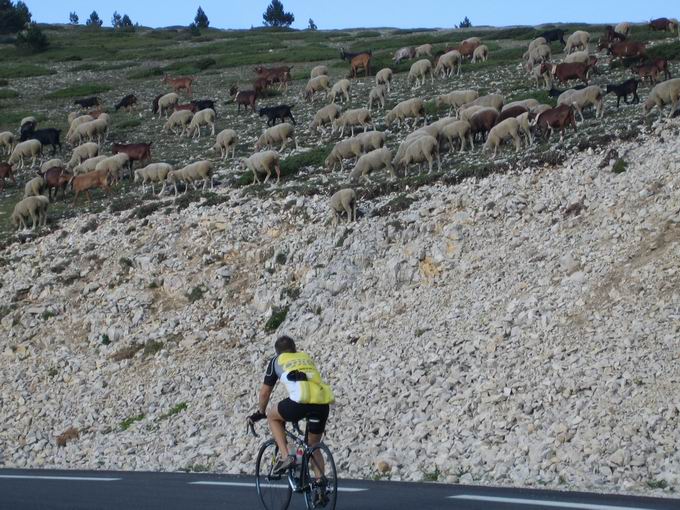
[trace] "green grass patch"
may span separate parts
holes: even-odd
[[[48,118],[43,114],[36,114],[26,111],[0,111],[0,126],[3,130],[7,129],[12,130],[18,129],[20,121],[27,116],[33,116],[40,122],[45,120]]]
[[[10,89],[0,89],[0,99],[9,99],[18,97],[19,95],[17,91]]]
[[[276,307],[272,309],[272,312],[270,317],[267,321],[264,326],[264,331],[270,333],[276,331],[281,324],[285,321],[289,309],[288,305],[280,308]]]
[[[148,340],[144,346],[144,350],[143,352],[145,356],[152,356],[158,353],[164,347],[164,343],[160,341]]]
[[[97,64],[91,63],[84,63],[86,64],[81,64],[73,67],[69,69],[69,72],[92,71],[95,71],[100,69],[100,68]]]
[[[200,286],[195,286],[188,294],[187,292],[186,296],[189,301],[189,302],[193,303],[202,299],[205,293],[205,289],[204,288]]]
[[[90,96],[109,91],[111,88],[108,84],[92,84],[76,85],[57,90],[46,95],[45,98],[56,99]]]
[[[624,173],[627,169],[627,162],[621,158],[618,158],[612,167],[612,172],[617,174]]]
[[[0,68],[0,78],[22,78],[55,74],[56,72],[44,67],[31,64],[8,64],[4,63]]]
[[[146,417],[143,413],[139,413],[141,414],[127,418],[120,423],[120,429],[121,431],[125,431],[129,429],[134,423],[142,420]]]
[[[180,413],[184,411],[188,408],[188,405],[185,401],[174,406],[167,412],[160,415],[159,420],[163,420],[171,417]]]
[[[648,480],[647,483],[648,487],[652,489],[665,489],[668,487],[668,483],[664,480]]]
[[[163,70],[159,67],[148,67],[146,68],[140,68],[127,74],[127,79],[145,79],[151,77],[157,76],[161,76],[164,74]]]
[[[663,58],[669,60],[680,60],[680,41],[676,41],[671,43],[658,45],[647,50],[647,54],[649,58],[653,59],[658,58]]]
[[[136,117],[121,118],[116,120],[114,123],[114,127],[116,131],[127,130],[132,129],[139,126],[143,123],[142,119],[136,116]]]

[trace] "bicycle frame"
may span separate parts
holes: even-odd
[[[299,447],[303,450],[303,455],[301,461],[302,465],[288,471],[288,482],[294,493],[303,493],[310,489],[310,476],[308,472],[308,460],[311,453],[311,448],[308,444],[308,431],[306,426],[304,436],[297,423],[293,422],[293,428],[296,433],[291,432],[286,429],[286,436],[291,439],[296,447],[296,452]],[[299,477],[296,476],[296,470],[300,468]]]

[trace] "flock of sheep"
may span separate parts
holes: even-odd
[[[386,132],[376,130],[372,115],[374,105],[384,110],[395,76],[390,68],[380,69],[375,76],[375,85],[369,92],[366,107],[344,110],[337,102],[349,102],[352,82],[344,77],[331,85],[327,65],[315,66],[301,95],[309,102],[325,97],[329,103],[318,110],[311,120],[310,127],[322,132],[327,125],[341,137],[326,159],[325,166],[330,172],[347,160],[356,161],[347,178],[355,184],[372,172],[386,170],[394,179],[401,171],[405,176],[412,165],[441,168],[440,152],[446,145],[451,150],[474,150],[476,139],[494,158],[505,140],[512,141],[516,152],[533,143],[535,134],[548,138],[554,130],[560,130],[562,140],[567,126],[576,128],[575,113],[584,121],[583,110],[594,106],[597,118],[604,116],[604,97],[610,90],[587,84],[589,74],[598,60],[589,50],[590,36],[586,31],[576,31],[563,41],[564,31],[552,30],[531,42],[523,60],[530,77],[553,91],[553,81],[583,80],[587,85],[561,91],[555,108],[532,99],[509,102],[500,94],[481,95],[475,90],[456,90],[434,97],[438,109],[449,107],[449,115],[427,124],[425,99],[414,97],[400,102],[384,114],[384,126],[402,129],[416,128],[400,143],[395,154],[386,146]],[[25,198],[16,205],[10,221],[16,226],[25,228],[29,217],[34,228],[45,223],[52,188],[63,193],[68,185],[74,192],[74,203],[81,194],[99,187],[107,192],[128,172],[145,193],[147,185],[161,184],[161,195],[169,184],[178,195],[178,184],[193,185],[213,186],[214,164],[207,160],[197,161],[179,169],[159,161],[133,171],[133,162],[150,160],[150,144],[114,144],[112,155],[99,154],[112,125],[109,114],[96,110],[83,114],[69,114],[69,129],[65,138],[74,148],[68,163],[53,158],[42,165],[39,174],[25,185]],[[212,107],[197,108],[197,104],[213,106],[208,99],[181,106],[178,86],[190,94],[192,78],[168,79],[162,80],[174,86],[176,91],[155,98],[153,110],[166,117],[162,130],[200,139],[202,127],[207,127],[215,138],[214,151],[220,151],[221,159],[234,158],[239,136],[234,129],[225,129],[215,135],[216,112]],[[433,57],[431,44],[399,49],[394,56],[395,64],[407,59],[418,59],[411,65],[406,81],[417,89],[437,77],[445,80],[457,75],[464,60],[487,60],[490,51],[478,37],[465,39],[457,48],[448,48]],[[240,159],[240,168],[252,172],[254,184],[263,176],[265,184],[274,173],[278,184],[281,175],[280,156],[290,142],[298,148],[291,106],[282,105],[259,111],[269,117],[268,126],[257,140],[252,155]],[[8,163],[0,163],[0,187],[7,176],[13,179],[13,167],[23,168],[29,158],[34,166],[43,149],[40,139],[29,139],[16,143],[13,132],[0,133],[0,143],[9,155]],[[672,114],[680,103],[680,79],[667,79],[653,88],[644,104],[644,113],[670,105]],[[345,214],[348,222],[356,219],[356,192],[349,187],[331,196],[330,206],[335,224]],[[607,48],[628,36],[630,24],[620,24],[608,31]],[[553,63],[550,43],[554,39],[564,42],[566,56],[563,63]],[[35,131],[36,119],[29,116],[21,121],[22,139],[27,125]],[[132,107],[137,99],[129,94],[117,106]],[[250,106],[254,108],[257,92],[247,91]],[[353,54],[352,61],[359,56],[370,62],[371,52]],[[628,88],[622,85],[611,87],[615,93]],[[84,104],[99,104],[94,98],[87,98]],[[343,138],[347,130],[351,137]]]

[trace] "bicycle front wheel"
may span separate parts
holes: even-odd
[[[337,473],[335,464],[330,450],[325,444],[321,443],[311,448],[309,455],[305,457],[305,463],[306,477],[309,481],[309,488],[304,492],[307,509],[312,510],[322,509],[327,510],[334,510],[336,505],[337,497]]]
[[[273,469],[277,460],[278,452],[278,448],[274,440],[270,439],[261,446],[257,456],[256,465],[256,486],[258,495],[263,505],[266,510],[286,510],[291,500],[292,490],[288,482],[287,475],[273,475]]]

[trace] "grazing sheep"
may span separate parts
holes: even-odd
[[[558,98],[557,102],[558,106],[562,104],[573,106],[580,117],[582,122],[585,120],[581,111],[589,106],[594,106],[596,109],[596,118],[602,118],[604,114],[604,92],[599,86],[593,85],[580,90],[568,90],[562,93]]]
[[[471,131],[471,127],[469,122],[465,120],[456,120],[443,126],[441,133],[442,137],[448,141],[450,151],[454,151],[454,146],[453,142],[454,138],[458,138],[461,144],[460,148],[460,152],[465,152],[466,139],[469,140],[471,150],[474,150],[474,143]]]
[[[460,75],[462,58],[460,52],[456,50],[452,50],[440,56],[435,67],[434,74],[446,78],[454,74],[454,69],[456,75]]]
[[[169,172],[173,170],[172,164],[164,163],[151,163],[145,167],[135,170],[134,175],[134,182],[137,183],[141,181],[142,187],[142,193],[145,193],[145,187],[146,183],[150,183],[152,188],[152,194],[155,194],[154,183],[159,182],[163,183],[161,191],[159,193],[159,197],[164,193],[166,184],[166,179]]]
[[[31,124],[33,125],[34,130],[37,126],[37,121],[35,117],[33,116],[29,116],[21,119],[20,124],[20,130],[22,130],[26,125]]]
[[[92,121],[82,123],[74,129],[69,140],[68,141],[72,144],[78,143],[81,144],[85,138],[89,141],[93,141],[96,136],[97,140],[97,144],[102,144],[102,136],[104,141],[106,140],[108,132],[108,119],[100,117]]]
[[[45,181],[42,176],[37,176],[30,180],[25,184],[24,193],[24,198],[34,196],[42,195],[46,187]]]
[[[169,170],[166,176],[166,181],[173,184],[175,191],[175,197],[178,193],[177,182],[185,182],[185,193],[187,192],[189,183],[193,185],[194,190],[197,190],[196,181],[203,180],[203,186],[202,190],[205,191],[209,181],[211,189],[213,189],[213,169],[212,164],[208,161],[203,160],[189,164],[179,170]]]
[[[487,95],[478,97],[478,98],[461,106],[459,112],[471,106],[482,106],[494,108],[499,111],[501,110],[504,104],[504,97],[499,94],[489,94]]]
[[[103,156],[98,156],[87,159],[73,168],[73,175],[81,175],[95,170],[97,164],[107,158],[109,156],[101,155]]]
[[[330,98],[332,103],[335,103],[337,97],[340,95],[344,96],[346,102],[350,101],[349,91],[350,91],[351,84],[350,80],[346,79],[341,79],[335,83],[327,94],[327,97]]]
[[[432,64],[429,60],[423,59],[415,62],[410,68],[408,75],[407,82],[409,85],[413,82],[415,82],[415,86],[417,87],[425,84],[426,76],[429,73],[431,80],[432,85],[434,80]]]
[[[643,106],[644,117],[646,116],[656,107],[659,111],[659,116],[661,116],[666,105],[670,104],[671,106],[668,116],[670,118],[676,110],[680,101],[680,78],[674,78],[658,84],[650,91],[649,96]]]
[[[267,175],[264,180],[265,185],[271,175],[272,171],[275,171],[277,176],[276,184],[279,183],[281,171],[280,166],[280,156],[276,151],[270,150],[269,151],[257,152],[247,158],[242,158],[240,165],[242,169],[247,169],[252,171],[254,179],[253,184],[261,182],[258,178],[258,173]]]
[[[381,148],[385,145],[386,141],[386,135],[384,132],[376,131],[367,131],[369,132],[360,133],[353,137],[360,144],[362,152],[365,153],[377,149]]]
[[[426,55],[432,57],[432,48],[433,48],[432,44],[424,44],[415,48],[415,58],[417,58]]]
[[[399,166],[404,169],[404,175],[406,175],[406,170],[408,166],[414,163],[424,164],[426,161],[429,166],[429,172],[432,172],[433,161],[436,157],[439,172],[441,169],[441,163],[439,153],[439,144],[435,137],[424,135],[415,139],[406,149],[403,156],[399,162]]]
[[[113,156],[107,157],[96,164],[95,171],[104,171],[111,178],[111,182],[115,183],[119,182],[123,168],[129,163],[129,156],[124,153],[120,153]]]
[[[391,126],[392,123],[396,121],[398,127],[400,127],[402,120],[408,126],[406,119],[409,118],[415,118],[414,126],[418,123],[418,118],[422,117],[424,125],[426,121],[424,101],[419,98],[412,98],[399,103],[389,112],[385,115],[385,122],[387,126]]]
[[[386,85],[388,94],[391,90],[391,84],[393,77],[393,71],[389,68],[384,68],[376,73],[375,80],[377,86]]]
[[[590,60],[590,54],[588,50],[577,51],[567,55],[564,59],[564,63],[572,63],[576,62],[583,63],[588,63]]]
[[[211,135],[215,136],[215,121],[216,115],[214,110],[209,108],[201,110],[194,114],[189,125],[186,129],[186,133],[187,137],[200,138],[201,130],[201,126],[210,126],[211,130]]]
[[[489,52],[489,48],[485,45],[480,45],[473,51],[472,64],[480,60],[486,62],[488,58]]]
[[[342,110],[340,106],[335,104],[330,104],[318,110],[314,116],[312,121],[310,124],[310,128],[314,129],[315,128],[319,131],[321,131],[321,126],[328,124],[332,124],[340,115]]]
[[[383,110],[384,110],[387,91],[386,87],[383,85],[377,85],[371,88],[369,95],[368,103],[367,107],[369,112],[373,111],[372,110],[373,102],[378,102]]]
[[[328,76],[327,75],[329,74],[328,67],[325,65],[318,65],[313,68],[312,69],[310,73],[310,79],[313,78],[324,75]]]
[[[492,158],[496,158],[497,151],[500,144],[507,138],[512,138],[515,144],[516,152],[519,152],[521,148],[521,141],[519,133],[519,123],[516,118],[512,117],[504,120],[494,126],[489,132],[483,150],[491,150],[493,147],[493,153]]]
[[[32,229],[37,229],[38,225],[42,226],[46,225],[47,217],[47,209],[49,205],[49,199],[45,196],[30,196],[18,202],[15,206],[11,217],[11,221],[14,227],[18,229],[21,225],[23,229],[27,228],[26,221],[30,216],[32,223]]]
[[[175,105],[177,105],[180,99],[178,94],[174,92],[171,92],[160,97],[157,104],[157,109],[152,113],[158,113],[160,117],[165,113],[167,119],[169,111],[174,109]]]
[[[37,140],[32,139],[16,144],[7,162],[11,165],[17,162],[20,162],[18,168],[24,168],[24,158],[32,157],[32,161],[31,166],[35,166],[37,157],[42,154],[42,144]]]
[[[215,145],[211,148],[214,150],[220,150],[220,154],[225,161],[231,148],[232,153],[231,157],[234,158],[236,146],[238,142],[238,137],[236,132],[232,129],[225,129],[217,134]]]
[[[457,90],[446,94],[440,95],[435,98],[435,105],[438,109],[444,106],[449,106],[450,111],[457,111],[464,104],[472,102],[479,97],[479,93],[474,90]]]
[[[506,104],[501,108],[501,113],[511,108],[515,107],[520,106],[528,110],[531,110],[539,105],[539,101],[533,98],[528,99],[515,101]]]
[[[341,114],[342,115],[333,122],[333,132],[339,129],[340,131],[340,136],[344,135],[345,128],[349,126],[351,129],[351,135],[354,136],[354,126],[362,126],[365,133],[367,130],[369,125],[373,125],[371,114],[367,108],[357,108],[359,109],[348,110]]]
[[[16,180],[13,173],[12,165],[5,163],[0,163],[0,191],[4,191],[4,181],[6,177],[10,178],[16,187]]]
[[[299,149],[298,143],[295,134],[295,129],[293,125],[289,123],[282,123],[266,129],[258,139],[255,145],[255,151],[258,152],[264,148],[271,149],[274,144],[281,143],[280,152],[284,151],[289,139],[295,143],[296,149]]]
[[[474,115],[480,111],[488,109],[492,109],[494,110],[496,109],[479,105],[471,105],[466,108],[459,110],[459,116],[458,114],[460,120],[465,120],[469,122]]]
[[[70,169],[80,164],[87,159],[92,158],[98,155],[99,151],[99,147],[97,143],[92,142],[88,142],[78,146],[74,148],[71,158],[67,164],[67,168]]]
[[[533,143],[533,138],[531,130],[530,119],[530,115],[536,115],[541,114],[534,111],[530,112],[526,112],[516,117],[522,134],[526,137],[526,143],[527,147]],[[540,105],[541,109],[543,107],[550,109],[550,105]]]
[[[587,50],[590,39],[590,35],[587,31],[577,30],[568,37],[564,50],[565,54],[569,54],[577,49]]]
[[[539,45],[528,51],[523,55],[526,65],[528,71],[532,71],[535,66],[542,63],[550,61],[552,56],[552,52],[551,47],[546,44],[542,44],[544,45]]]
[[[72,138],[73,133],[78,126],[84,123],[89,122],[95,120],[91,115],[80,115],[73,118],[74,119],[69,119],[69,128],[65,137],[67,141]]]
[[[333,171],[336,165],[340,165],[340,170],[343,170],[343,163],[345,159],[358,159],[364,151],[360,141],[353,137],[337,142],[325,160],[324,165],[329,171]]]
[[[528,51],[530,52],[532,50],[536,47],[543,45],[547,45],[548,44],[546,38],[545,38],[541,36],[536,38],[531,41],[528,47]]]
[[[333,226],[337,227],[338,222],[341,220],[343,211],[347,216],[347,223],[356,222],[357,197],[356,192],[352,189],[341,189],[331,196],[329,203],[330,209],[333,216]]]
[[[631,23],[627,22],[621,22],[615,26],[614,31],[619,34],[621,34],[627,37],[630,35],[631,29]]]
[[[0,146],[6,147],[5,148],[2,153],[7,155],[11,154],[15,144],[15,135],[11,132],[7,131],[5,132],[0,132]]]
[[[43,163],[40,168],[40,173],[43,174],[48,170],[51,168],[59,167],[63,167],[65,166],[62,160],[57,158],[53,159],[51,159]]]
[[[399,64],[403,60],[409,60],[415,58],[416,54],[416,51],[414,47],[404,47],[397,50],[394,55],[393,60],[394,64]]]
[[[395,179],[396,175],[392,166],[392,153],[388,148],[384,147],[382,148],[376,149],[361,156],[352,170],[349,175],[350,182],[358,182],[361,177],[362,177],[368,180],[368,173],[386,168]]]
[[[175,128],[177,127],[181,128],[179,132],[181,135],[190,123],[192,119],[194,114],[189,110],[177,110],[179,111],[174,111],[166,121],[161,131],[171,131],[176,134]]]
[[[323,75],[310,79],[306,85],[303,94],[306,101],[311,101],[317,92],[327,91],[330,86],[330,81],[329,77],[325,75]]]

